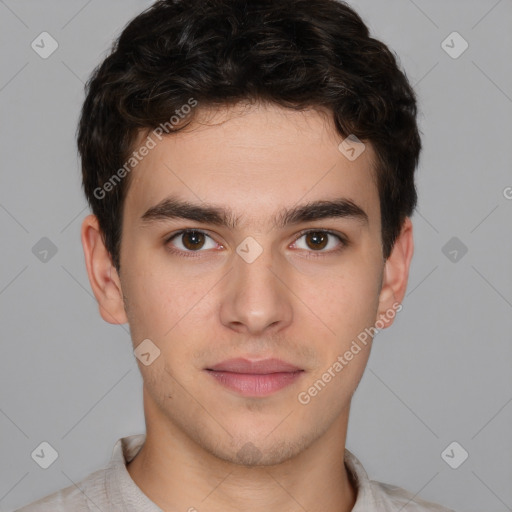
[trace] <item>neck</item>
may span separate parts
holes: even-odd
[[[287,510],[322,510],[326,512],[350,512],[356,500],[355,486],[344,463],[344,456],[348,411],[341,417],[319,438],[298,454],[278,464],[263,466],[243,466],[222,459],[208,451],[187,433],[167,420],[160,418],[156,421],[150,421],[156,417],[145,399],[146,425],[146,441],[138,454],[127,466],[129,474],[138,487],[158,506],[165,512],[180,510],[190,511],[231,512],[242,510],[250,512],[267,512]]]

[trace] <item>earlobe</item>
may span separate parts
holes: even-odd
[[[383,281],[381,291],[379,297],[379,306],[376,321],[380,320],[379,324],[384,324],[385,327],[389,327],[393,322],[396,312],[401,309],[401,303],[405,295],[407,287],[410,265],[414,251],[413,232],[413,228],[411,220],[407,217],[402,226],[401,232],[395,243],[389,258],[386,260],[383,272]]]
[[[84,254],[86,267],[91,287],[98,303],[100,315],[106,322],[114,324],[121,324],[127,322],[126,313],[124,307],[123,297],[120,280],[116,270],[113,265],[110,255],[104,244],[97,217],[91,214],[83,220],[81,230],[81,238]]]

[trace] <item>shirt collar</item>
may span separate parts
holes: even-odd
[[[114,447],[112,457],[106,472],[106,488],[112,502],[122,502],[124,512],[163,512],[160,508],[146,496],[131,478],[126,466],[137,454],[145,443],[146,434],[137,434],[118,439]],[[356,486],[357,496],[352,512],[367,512],[378,510],[376,500],[367,473],[359,460],[349,450],[345,448],[344,458],[345,466],[352,476],[352,480]]]

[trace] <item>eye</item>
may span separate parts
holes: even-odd
[[[174,245],[179,250],[170,249],[174,252],[199,252],[203,249],[210,249],[215,248],[218,246],[209,235],[202,231],[196,230],[183,230],[174,234],[166,240],[166,244]],[[175,243],[171,244],[174,239],[178,240]],[[210,246],[208,246],[208,238],[210,241]]]
[[[293,247],[304,249],[309,253],[308,257],[324,256],[327,253],[336,253],[344,249],[349,243],[343,236],[327,230],[314,229],[301,232],[299,236],[293,244]],[[194,229],[186,229],[175,233],[165,240],[165,244],[170,252],[185,256],[194,256],[194,253],[204,252],[204,250],[211,249],[223,248],[223,246],[215,242],[212,237],[203,231]],[[306,243],[300,242],[302,238]]]
[[[302,232],[298,239],[293,244],[299,248],[315,252],[327,253],[336,252],[342,250],[348,243],[342,236],[327,230],[307,230],[309,231]],[[303,237],[305,243],[298,243]],[[337,239],[337,243],[332,239]]]

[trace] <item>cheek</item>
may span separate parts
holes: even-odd
[[[315,367],[302,392],[301,397],[311,401],[316,409],[325,415],[339,413],[347,404],[359,383],[369,358],[372,338],[364,330],[373,326],[378,305],[378,278],[368,266],[364,270],[353,267],[345,272],[339,273],[328,280],[322,293],[310,294],[304,302],[316,305],[311,308],[318,312],[322,322],[309,313],[307,317],[307,332],[309,332],[318,357],[319,364]]]
[[[165,361],[178,371],[190,364],[191,351],[197,346],[213,318],[211,308],[219,306],[212,289],[217,279],[206,275],[200,279],[192,279],[185,273],[169,269],[157,269],[154,265],[151,270],[133,275],[126,287],[130,310],[129,314],[130,332],[135,346],[147,337],[158,347]]]
[[[168,325],[173,319],[165,316],[165,312],[170,308],[166,305],[167,298],[162,295],[159,283],[152,276],[132,273],[128,279],[125,272],[125,277],[122,283],[123,292],[126,298],[126,311],[130,328],[130,332],[134,347],[137,347],[140,342],[145,339],[150,339],[159,346],[161,344],[157,340],[162,337],[162,333],[169,329],[172,324]]]
[[[190,288],[181,274],[170,265],[165,266],[160,259],[148,256],[156,249],[150,248],[129,252],[127,244],[127,252],[130,256],[129,263],[126,267],[122,285],[129,302],[131,320],[134,324],[158,329],[160,322],[170,324],[183,308],[187,298],[187,292]],[[157,335],[158,330],[153,334]]]
[[[364,272],[354,273],[347,277],[343,297],[340,299],[345,312],[343,317],[349,326],[360,329],[372,324],[374,320],[378,305],[378,276],[371,273],[371,270],[367,269]]]
[[[303,310],[310,325],[315,324],[338,348],[348,342],[366,327],[373,325],[378,306],[379,278],[378,269],[370,265],[347,261],[345,265],[319,272],[312,276],[296,278],[295,289],[304,306],[297,302],[297,307]]]

